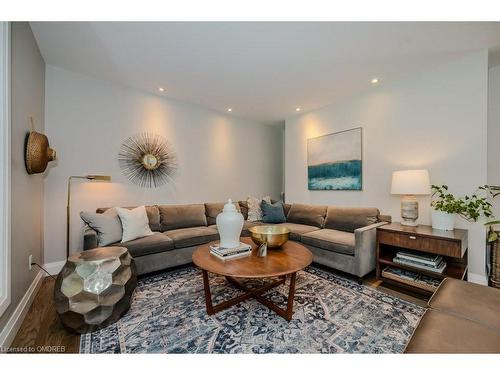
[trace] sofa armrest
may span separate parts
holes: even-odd
[[[93,229],[88,226],[86,226],[84,230],[84,241],[83,248],[84,250],[88,250],[93,249],[98,247],[97,234],[97,232]]]
[[[361,277],[372,271],[375,267],[376,261],[376,229],[381,226],[388,224],[388,222],[379,222],[354,230],[355,238],[355,257],[358,258],[357,267],[357,275]]]

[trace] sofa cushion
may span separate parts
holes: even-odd
[[[138,257],[146,255],[151,254],[167,251],[174,249],[174,243],[172,239],[165,235],[161,233],[155,233],[149,236],[140,238],[133,240],[121,243],[121,241],[111,246],[120,246],[125,247],[129,250],[130,254],[134,257]]]
[[[205,203],[205,212],[207,219],[207,224],[210,226],[216,224],[216,218],[222,211],[224,207],[224,205],[228,202],[219,202],[215,203]],[[233,202],[238,212],[242,212],[240,206],[238,202]]]
[[[285,216],[283,207],[283,203],[280,201],[273,203],[269,203],[263,200],[262,200],[261,204],[262,216],[262,222],[275,224],[278,223],[282,223],[286,221],[286,217]]]
[[[429,301],[429,307],[458,316],[465,317],[499,330],[500,330],[500,290],[498,289],[456,279],[446,278],[440,285]]]
[[[162,232],[173,229],[194,227],[207,226],[207,220],[205,214],[205,204],[190,204],[188,205],[164,205],[158,206],[160,214],[160,228]]]
[[[321,229],[308,233],[302,234],[301,239],[302,243],[326,250],[350,255],[354,255],[355,243],[355,237],[354,233],[329,229]]]
[[[286,218],[288,214],[291,207],[291,204],[285,203],[283,203],[283,208],[285,216]]]
[[[157,206],[153,205],[151,206],[145,206],[150,228],[153,231],[160,231],[160,214]],[[103,208],[98,208],[96,209],[96,213],[103,213],[113,208],[114,207],[105,207]],[[138,206],[130,206],[128,207],[122,207],[128,209],[133,209],[137,207]]]
[[[405,353],[500,353],[500,331],[491,329],[490,327],[478,323],[471,320],[462,318],[431,309],[426,311],[412,337],[405,350]]]
[[[174,240],[174,243],[175,248],[183,248],[202,244],[219,239],[219,235],[217,229],[212,227],[201,226],[199,227],[193,227],[170,230],[163,233]]]
[[[313,226],[321,228],[323,227],[325,217],[327,209],[327,206],[308,205],[302,204],[292,204],[288,212],[287,218],[287,222],[288,222]]]
[[[380,213],[377,208],[362,208],[329,206],[328,208],[324,228],[333,229],[341,231],[353,232],[356,229],[370,225],[378,222],[378,216]]]
[[[300,241],[303,234],[306,233],[318,230],[320,229],[319,227],[301,224],[292,223],[286,222],[288,223],[283,223],[277,224],[275,225],[287,227],[290,231],[290,239],[296,241]]]

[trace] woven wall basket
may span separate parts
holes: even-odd
[[[499,288],[500,288],[500,240],[497,240],[491,244],[491,280],[492,286]]]
[[[43,173],[46,169],[49,162],[56,159],[56,151],[50,148],[48,138],[43,134],[32,131],[27,134],[25,144],[25,164],[28,174]]]

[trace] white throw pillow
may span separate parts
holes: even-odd
[[[262,219],[261,201],[263,200],[271,204],[271,200],[270,196],[262,197],[264,198],[260,199],[250,196],[247,197],[248,211],[248,221],[261,221]]]
[[[131,210],[117,207],[116,210],[121,221],[123,231],[121,243],[129,241],[154,234],[150,228],[145,206],[141,206]]]

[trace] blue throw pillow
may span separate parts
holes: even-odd
[[[261,220],[265,223],[273,223],[275,224],[280,223],[284,223],[286,220],[284,213],[283,204],[281,201],[279,201],[273,204],[267,202],[262,199],[261,206],[262,213],[263,219]]]

